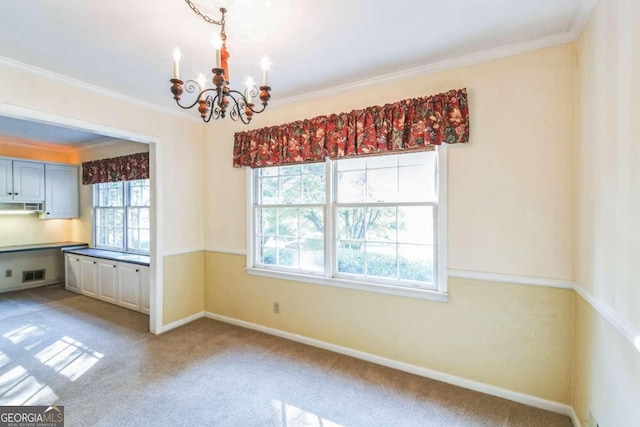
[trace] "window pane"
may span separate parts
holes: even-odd
[[[277,264],[282,266],[289,267],[298,268],[298,240],[293,238],[277,238]]]
[[[280,236],[297,237],[299,233],[298,221],[298,217],[299,209],[295,208],[282,208],[277,210],[277,235]]]
[[[301,175],[292,175],[288,176],[280,176],[280,198],[279,202],[282,204],[297,204],[301,203]]]
[[[366,212],[365,208],[341,208],[336,209],[337,222],[336,226],[338,239],[353,240],[363,240],[365,235]]]
[[[259,180],[258,204],[277,204],[279,200],[279,181],[278,177],[267,177]]]
[[[395,244],[373,243],[366,243],[366,274],[370,276],[380,277],[397,278],[397,259],[396,246]]]
[[[302,175],[302,203],[307,204],[325,203],[326,195],[326,184],[324,171],[320,174],[306,174]]]
[[[432,283],[434,280],[433,267],[434,267],[433,246],[421,245],[399,245],[398,249],[399,257],[399,279]]]
[[[276,263],[276,257],[277,253],[276,248],[276,239],[273,237],[264,237],[259,240],[258,258],[262,264],[275,265]]]
[[[409,243],[434,244],[434,228],[433,217],[434,211],[432,206],[406,206],[398,208],[398,241],[404,243]]]
[[[256,241],[260,243],[256,250],[257,262],[266,265],[276,265],[308,271],[316,271],[320,272],[324,270],[324,208],[288,208],[262,208],[257,210],[258,218],[256,233]]]
[[[385,207],[383,208],[366,208],[365,220],[366,234],[366,241],[389,242],[397,242],[397,228],[396,207]]]
[[[300,210],[300,236],[310,238],[322,239],[324,234],[324,208],[304,208]]]
[[[264,209],[258,209],[258,231],[257,229],[259,235],[276,235],[276,208],[266,208]]]
[[[366,195],[367,201],[374,202],[390,202],[399,201],[398,176],[398,168],[382,168],[378,169],[367,169],[367,193]],[[414,183],[414,185],[421,185],[418,183]]]
[[[339,240],[337,243],[337,271],[341,273],[352,274],[364,274],[365,271],[364,266],[364,243],[361,241],[357,241]]]
[[[324,271],[324,239],[302,239],[300,245],[300,269],[312,271]]]
[[[360,203],[365,201],[366,197],[366,170],[354,170],[352,171],[338,172],[337,195],[337,201],[340,203]]]

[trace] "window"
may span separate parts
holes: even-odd
[[[94,208],[94,243],[97,248],[139,253],[149,253],[150,249],[150,184],[148,179],[140,180],[93,184]]]
[[[437,231],[444,226],[442,167],[444,163],[444,149],[434,151],[332,160],[321,163],[262,168],[251,170],[252,250],[247,262],[250,273],[290,278],[351,287],[356,287],[395,293],[393,289],[446,292],[444,264],[444,236]]]

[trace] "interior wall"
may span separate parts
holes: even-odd
[[[65,274],[64,265],[64,261],[59,249],[53,250],[0,254],[0,292],[11,291],[38,285],[57,283],[61,283]],[[26,282],[22,283],[22,273],[25,271],[45,269],[44,281]],[[5,272],[11,269],[12,277],[7,278]]]
[[[199,294],[203,283],[179,282],[174,270],[180,268],[172,263],[165,266],[163,255],[179,253],[202,248],[203,204],[202,123],[176,114],[170,114],[137,102],[131,102],[104,92],[97,92],[50,77],[39,74],[29,69],[3,63],[0,67],[0,76],[6,81],[12,81],[0,93],[0,106],[6,109],[9,105],[14,111],[22,107],[30,114],[64,115],[71,122],[90,123],[109,129],[117,129],[154,138],[157,142],[157,150],[152,152],[152,157],[157,157],[159,172],[157,181],[158,193],[161,197],[157,214],[160,229],[158,242],[162,249],[156,271],[161,274],[164,292],[171,292],[178,289],[187,294]],[[162,309],[170,314],[177,301],[169,301]],[[172,105],[169,93],[167,105]],[[65,108],[60,108],[63,99]],[[116,133],[110,136],[123,136]]]
[[[86,146],[74,152],[74,161],[81,166],[82,162],[90,161],[115,157],[149,151],[149,145],[135,142],[118,140],[107,145],[101,144],[94,147],[90,146]],[[93,246],[92,235],[92,196],[91,185],[82,185],[80,178],[79,200],[80,206],[80,217],[72,222],[72,241],[85,242]]]
[[[219,314],[304,335],[546,399],[567,403],[571,401],[572,291],[468,280],[450,279],[449,303],[443,303],[380,295],[245,275],[244,257],[217,252],[245,253],[246,249],[246,170],[232,168],[233,132],[277,124],[466,87],[469,95],[471,143],[448,148],[448,265],[449,269],[573,280],[574,142],[574,100],[575,54],[573,45],[563,45],[435,74],[387,83],[270,109],[264,115],[255,115],[251,125],[205,126],[205,248],[210,250],[205,259],[205,309]],[[281,301],[280,317],[271,313],[273,301]]]
[[[640,251],[640,192],[640,33],[640,3],[630,0],[599,1],[577,45],[578,70],[577,89],[578,130],[577,147],[577,233],[576,280],[581,291],[587,295],[626,331],[627,338],[581,298],[577,298],[575,365],[573,403],[580,418],[587,421],[590,410],[602,426],[635,425],[640,418],[638,403],[640,399],[640,352],[635,349],[632,342],[634,334],[640,339],[640,287],[636,284],[640,273],[638,258]]]

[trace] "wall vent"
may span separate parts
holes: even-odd
[[[45,269],[39,269],[41,270],[23,271],[22,274],[22,283],[35,281],[39,281],[44,280],[45,276]]]

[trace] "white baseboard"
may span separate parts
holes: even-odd
[[[573,407],[571,407],[570,410],[570,414],[568,414],[571,419],[572,422],[574,427],[583,427],[582,424],[582,423],[579,418]]]
[[[10,292],[15,291],[23,290],[32,288],[48,286],[56,284],[63,284],[65,280],[61,279],[53,279],[55,280],[38,281],[40,282],[26,284],[7,288],[0,289],[0,293]]]
[[[205,317],[205,312],[200,312],[171,323],[162,326],[159,333],[163,333],[179,327],[183,325],[187,324],[200,318]]]
[[[542,409],[569,416],[572,420],[577,418],[572,407],[568,405],[528,395],[437,371],[364,352],[276,329],[206,311],[202,314],[208,318],[287,339],[293,341],[312,346],[391,368],[454,385]],[[575,426],[580,427],[580,423]]]

